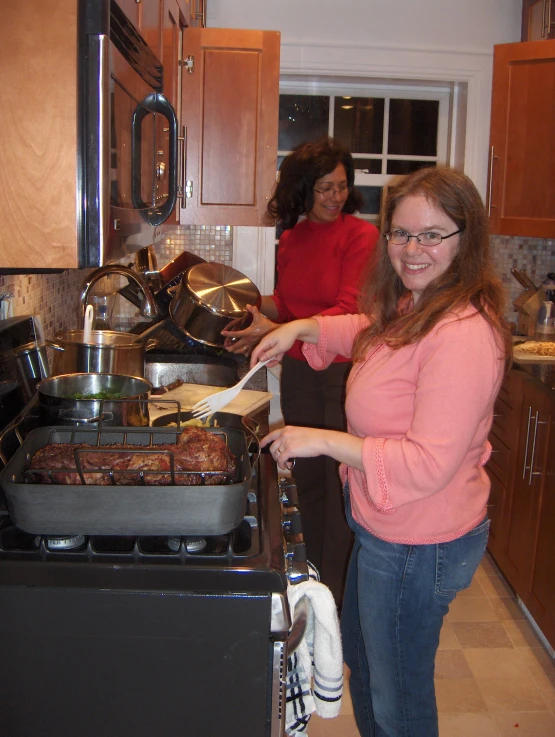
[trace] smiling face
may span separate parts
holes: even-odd
[[[388,241],[388,253],[391,264],[406,288],[412,291],[415,305],[418,301],[424,289],[448,269],[458,251],[460,235],[455,235],[436,246],[423,246],[414,238],[404,245],[395,245]],[[394,211],[389,231],[400,230],[413,235],[433,231],[445,237],[459,228],[452,219],[422,196],[410,195],[403,199]]]
[[[314,204],[311,210],[307,214],[308,220],[318,223],[328,223],[333,222],[338,218],[349,195],[347,176],[345,168],[343,164],[338,164],[334,171],[322,177],[315,182],[314,187]],[[334,189],[331,194],[322,195],[318,190],[324,191],[329,189]]]

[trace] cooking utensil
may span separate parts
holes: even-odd
[[[262,367],[266,365],[268,360],[257,363],[236,385],[220,392],[212,394],[196,403],[191,409],[192,415],[198,419],[201,419],[218,411],[229,404],[239,393],[248,380]]]
[[[145,353],[156,345],[156,340],[141,340],[141,336],[125,332],[92,330],[90,342],[85,342],[84,330],[69,330],[57,332],[47,343],[54,349],[52,375],[89,372],[119,374],[138,377],[143,377],[145,372]]]
[[[41,413],[48,424],[85,424],[90,425],[97,424],[138,427],[149,426],[148,398],[153,385],[148,381],[137,377],[105,373],[75,373],[51,377],[38,383],[37,388]],[[96,398],[77,398],[84,395],[100,395]],[[102,395],[108,397],[103,400]]]
[[[241,272],[219,263],[202,263],[191,267],[183,276],[178,286],[171,288],[172,298],[169,308],[169,314],[174,324],[187,336],[207,345],[215,347],[223,346],[225,340],[221,333],[233,320],[237,330],[245,327],[252,317],[246,308],[246,304],[261,306],[261,296],[255,285]]]
[[[251,481],[251,467],[244,431],[232,428],[211,428],[206,431],[225,435],[227,445],[237,460],[237,476],[231,484],[209,486],[147,485],[77,485],[25,483],[26,471],[35,452],[49,443],[85,444],[102,447],[122,443],[137,446],[137,452],[151,451],[160,445],[176,443],[179,431],[173,428],[140,429],[136,428],[110,428],[106,429],[44,427],[31,431],[0,475],[0,483],[5,493],[11,517],[17,527],[32,534],[55,535],[74,534],[97,535],[135,535],[196,536],[225,534],[239,525],[244,516],[247,496]]]
[[[94,318],[94,309],[92,305],[87,305],[85,312],[83,330],[83,343],[91,343],[91,338],[92,329]]]

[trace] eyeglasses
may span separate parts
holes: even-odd
[[[452,233],[444,236],[435,231],[425,232],[416,235],[412,235],[400,230],[395,230],[385,234],[386,239],[393,245],[406,245],[414,237],[420,245],[427,247],[439,246],[443,240],[453,237],[455,235],[462,233],[464,229],[459,229]]]
[[[329,186],[331,187],[323,187],[322,189],[318,189],[314,188],[314,191],[320,194],[322,197],[327,198],[331,197],[336,191],[342,196],[343,196],[351,192],[352,187],[346,185],[342,185],[338,187]]]

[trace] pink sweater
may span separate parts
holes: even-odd
[[[363,362],[355,364],[348,379],[346,405],[349,432],[364,439],[362,453],[364,472],[341,466],[342,480],[348,479],[354,518],[360,525],[384,540],[407,544],[424,544],[448,541],[464,535],[485,516],[490,483],[484,467],[492,449],[487,439],[493,416],[493,406],[504,372],[504,357],[491,327],[472,307],[458,315],[453,314],[443,320],[420,342],[393,351],[384,345],[372,350]],[[327,367],[336,353],[350,357],[354,337],[368,323],[362,315],[344,315],[335,317],[317,317],[320,327],[318,346],[304,344],[303,351],[310,365],[316,369]]]

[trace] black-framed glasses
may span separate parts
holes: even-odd
[[[385,234],[387,240],[394,245],[406,245],[414,237],[420,245],[430,247],[436,246],[440,245],[443,240],[453,237],[455,235],[462,233],[464,229],[458,229],[452,233],[444,236],[435,231],[424,232],[416,235],[412,235],[402,230],[394,230]]]
[[[351,192],[352,187],[346,185],[342,185],[337,187],[331,186],[328,187],[326,186],[321,189],[314,188],[314,191],[321,195],[322,197],[327,198],[331,197],[336,191],[342,196]]]

